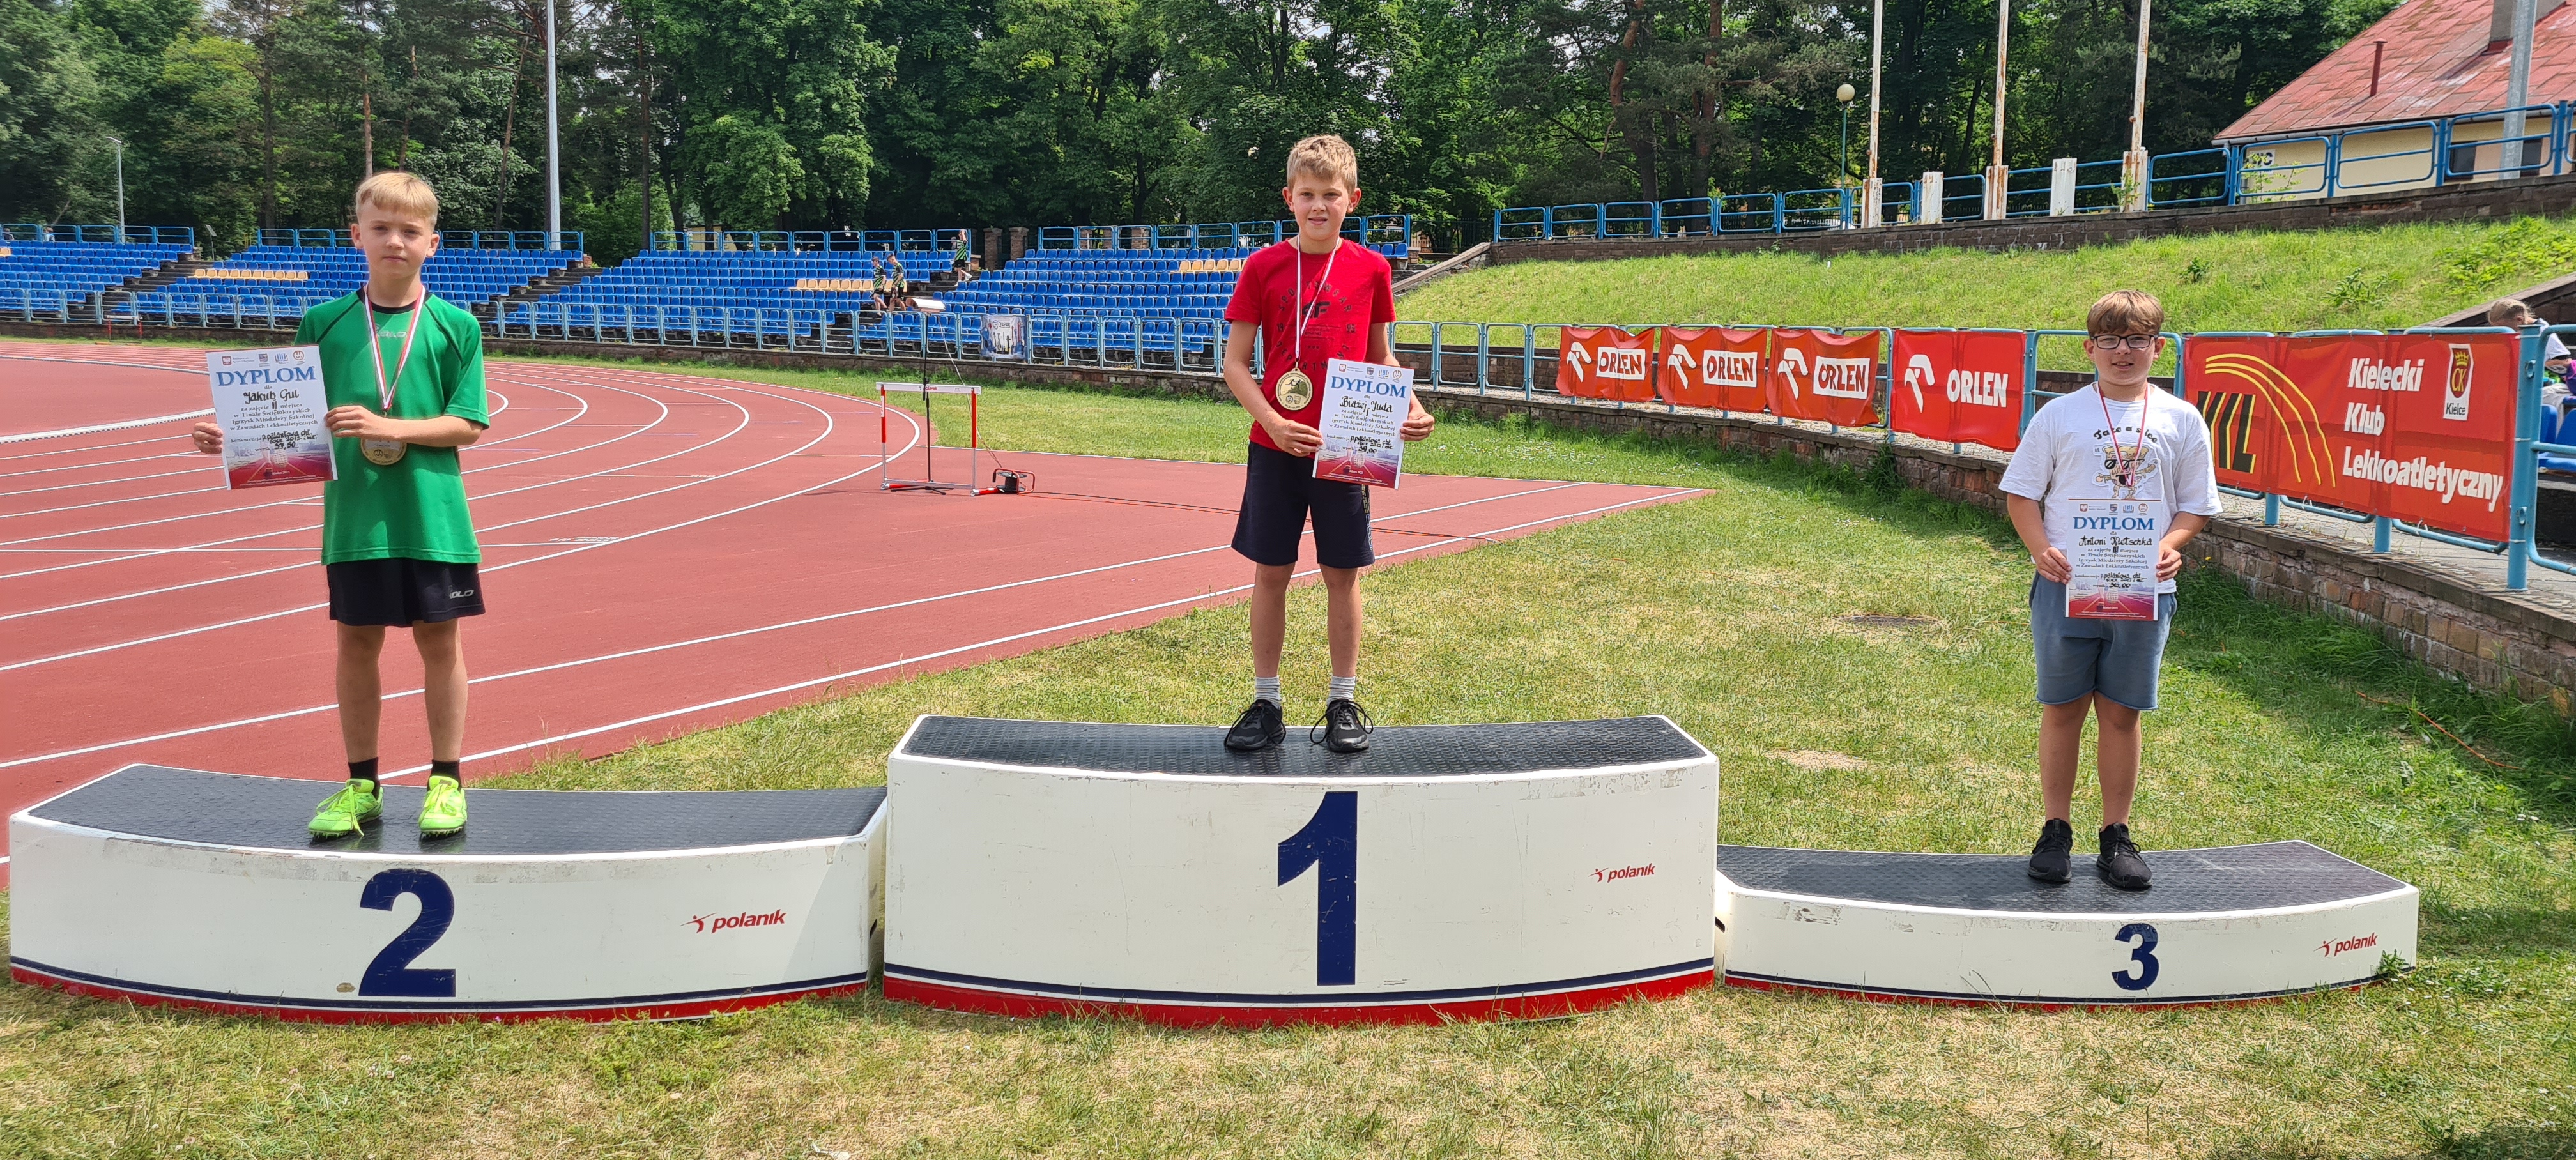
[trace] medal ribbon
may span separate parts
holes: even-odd
[[[1303,337],[1308,319],[1307,303],[1304,295],[1303,264],[1305,253],[1301,248],[1297,251],[1298,279],[1293,291],[1297,309],[1293,340],[1296,348],[1292,351],[1292,369],[1302,372]],[[1316,304],[1321,305],[1321,293],[1326,284],[1341,247],[1341,239],[1337,236],[1335,249],[1328,257],[1327,264],[1316,284]]]
[[[2107,399],[2101,392],[2097,381],[2095,388],[2105,421],[2106,434],[2112,444],[2115,462],[2127,466],[2131,461],[2125,456],[2116,432],[2116,427],[2107,408]],[[2152,406],[2149,396],[2157,389],[2149,383],[2138,402],[2141,409],[2139,420],[2140,431],[2137,443],[2129,450],[2142,458],[2148,414]]]
[[[390,410],[415,340],[422,327],[422,311],[427,295],[425,289],[408,309],[412,317],[405,334],[395,366],[389,381],[383,364],[381,348],[381,330],[371,323],[371,363],[379,383],[380,413],[390,418]],[[371,315],[375,312],[371,298],[367,304]]]

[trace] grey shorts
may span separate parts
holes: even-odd
[[[2156,709],[2160,661],[2176,607],[2176,596],[2169,592],[2158,597],[2158,617],[2153,621],[2070,618],[2064,613],[2065,585],[2035,575],[2031,590],[2031,629],[2037,673],[2037,698],[2042,704],[2058,705],[2076,701],[2096,692],[2125,707],[2142,711]]]

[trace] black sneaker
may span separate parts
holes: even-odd
[[[1349,698],[1330,700],[1321,720],[1310,729],[1309,743],[1320,743],[1333,753],[1355,753],[1367,750],[1373,722],[1366,710]],[[1315,733],[1319,728],[1322,732],[1320,741]]]
[[[1224,744],[1226,749],[1239,752],[1255,751],[1280,745],[1284,740],[1285,733],[1282,709],[1278,704],[1264,698],[1256,698],[1242,713],[1225,735]]]
[[[2070,858],[2073,839],[2071,824],[2064,819],[2048,819],[2030,857],[2027,873],[2030,878],[2050,884],[2064,884],[2070,880]]]
[[[2138,847],[2131,838],[2128,825],[2121,824],[2103,827],[2099,836],[2100,853],[2097,862],[2097,869],[2101,878],[2115,888],[2126,891],[2143,891],[2151,888],[2151,872]]]

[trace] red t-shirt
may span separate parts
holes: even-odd
[[[1312,426],[1319,420],[1327,361],[1337,358],[1363,362],[1368,358],[1370,327],[1396,321],[1391,284],[1391,268],[1382,254],[1345,240],[1334,255],[1306,255],[1291,242],[1274,243],[1247,258],[1224,316],[1228,321],[1260,324],[1266,367],[1261,387],[1276,408],[1275,380],[1292,368],[1301,368],[1315,384],[1314,396],[1303,409],[1281,412],[1286,418]],[[1301,298],[1308,312],[1302,349],[1296,350],[1296,315]],[[1257,422],[1249,433],[1252,442],[1279,449]]]

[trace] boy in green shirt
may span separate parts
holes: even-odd
[[[337,478],[324,486],[323,556],[337,635],[336,693],[350,780],[318,808],[309,829],[317,839],[355,835],[382,816],[377,749],[382,702],[379,662],[387,626],[408,626],[422,659],[432,765],[418,824],[424,837],[461,833],[467,818],[460,773],[467,694],[458,619],[484,612],[477,567],[480,555],[461,479],[457,449],[475,442],[489,425],[479,323],[465,311],[425,293],[420,268],[438,248],[437,197],[429,184],[409,172],[387,171],[369,178],[355,191],[353,243],[368,259],[366,288],[306,312],[295,344],[319,346]],[[220,453],[223,435],[214,423],[199,423],[191,435],[198,451]]]

